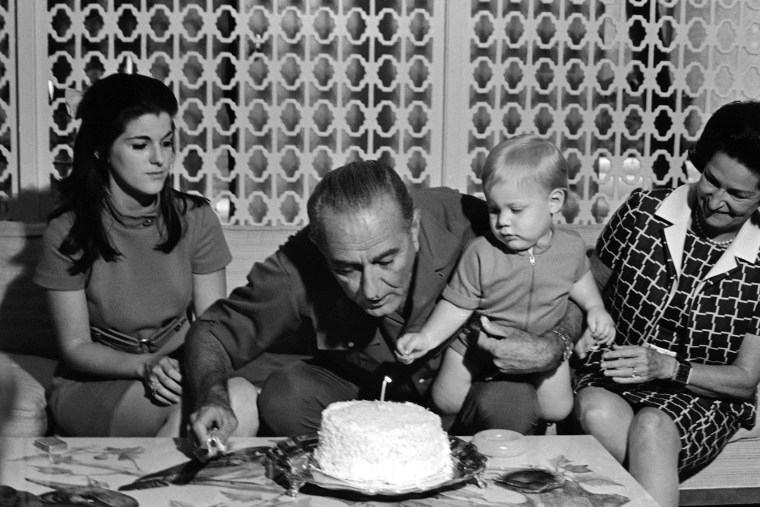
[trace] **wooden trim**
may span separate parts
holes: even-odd
[[[754,438],[737,440],[729,443],[711,464],[690,478],[682,482],[680,488],[680,505],[684,506],[705,505],[725,505],[756,504],[760,498],[760,439]]]
[[[760,486],[744,487],[739,488],[726,486],[718,489],[701,489],[681,490],[679,500],[679,506],[707,506],[730,505],[740,505],[742,506],[755,505],[760,497]],[[750,468],[744,473],[751,474],[760,474],[760,471]]]

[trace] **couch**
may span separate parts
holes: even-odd
[[[41,247],[41,238],[45,224],[30,224],[0,221],[0,411],[0,436],[32,436],[43,435],[54,431],[48,421],[44,392],[51,381],[56,361],[56,349],[42,291],[32,283],[34,266]],[[749,503],[760,499],[760,423],[753,432],[741,431],[714,463],[681,485],[681,505],[708,505]],[[263,259],[297,229],[290,227],[272,228],[228,226],[223,229],[234,259],[227,270],[227,285],[229,290],[244,282],[252,262]],[[600,230],[600,226],[576,226],[576,230],[582,235],[588,245],[592,246]]]

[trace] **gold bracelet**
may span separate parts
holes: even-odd
[[[565,349],[563,356],[563,361],[567,361],[571,356],[573,352],[574,347],[573,343],[565,329],[560,326],[551,329],[551,332],[558,336],[562,341],[564,345]]]

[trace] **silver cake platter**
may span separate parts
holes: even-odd
[[[355,482],[329,476],[320,470],[312,455],[319,442],[318,433],[308,433],[280,441],[268,451],[267,458],[274,474],[281,473],[289,483],[288,493],[295,497],[304,485],[309,484],[325,489],[349,492],[370,496],[399,496],[415,494],[429,494],[473,481],[480,487],[485,487],[485,482],[482,478],[486,465],[487,458],[477,450],[476,446],[457,437],[449,435],[449,439],[454,470],[451,477],[436,477],[408,487],[398,488],[386,484]]]

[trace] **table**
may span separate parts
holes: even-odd
[[[481,489],[475,482],[456,489],[436,493],[433,497],[391,499],[367,497],[352,497],[314,488],[303,490],[293,499],[282,484],[268,478],[262,463],[246,463],[228,470],[225,475],[205,478],[195,475],[206,484],[171,485],[120,492],[143,506],[161,506],[180,507],[264,505],[332,506],[413,505],[417,507],[440,505],[510,505],[533,506],[566,504],[570,496],[587,498],[589,506],[614,506],[619,505],[649,507],[657,504],[652,498],[593,437],[587,436],[523,436],[518,443],[520,455],[502,458],[489,458],[484,476],[486,487]],[[88,486],[114,491],[144,476],[189,461],[184,440],[164,438],[65,438],[67,449],[59,453],[49,454],[36,448],[33,438],[0,438],[0,484],[35,495]],[[519,493],[501,486],[492,480],[510,469],[526,466],[551,468],[563,475],[566,483],[560,488],[540,495]],[[239,438],[230,440],[231,451],[273,445],[274,439]],[[127,507],[136,503],[118,495],[111,505]]]

